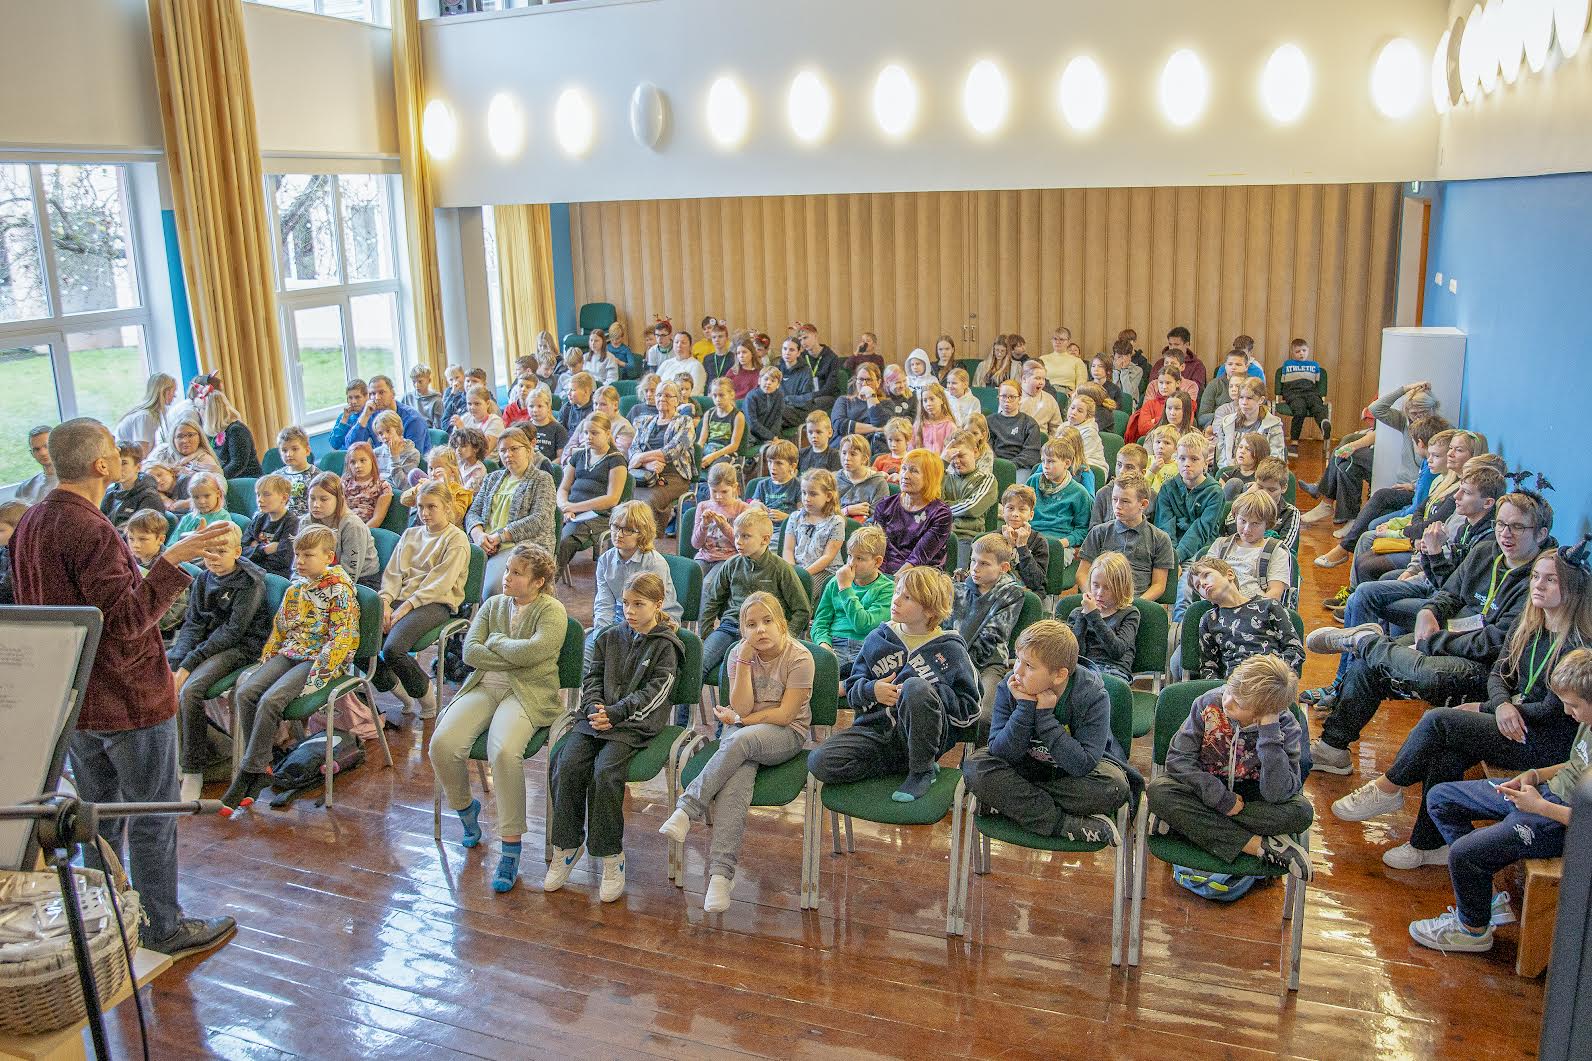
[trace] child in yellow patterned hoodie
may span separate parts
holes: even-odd
[[[241,772],[223,796],[221,814],[229,818],[237,808],[249,806],[269,784],[275,736],[286,707],[299,696],[322,689],[340,674],[358,642],[359,608],[355,585],[344,569],[334,563],[337,541],[334,531],[314,524],[301,530],[293,542],[296,578],[289,587],[262,652],[261,661],[237,686],[241,738],[246,740]]]

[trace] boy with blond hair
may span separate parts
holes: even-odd
[[[1008,646],[1025,599],[1025,590],[1021,582],[1011,573],[1016,553],[1001,534],[989,533],[972,542],[970,561],[966,569],[956,571],[952,615],[945,621],[961,633],[973,665],[979,676],[980,694],[980,721],[987,723],[994,705],[996,688],[1009,669]]]
[[[739,638],[739,614],[741,605],[751,593],[759,591],[769,592],[780,602],[792,633],[798,637],[805,635],[812,616],[812,606],[793,566],[769,548],[773,527],[769,513],[761,507],[752,507],[741,513],[733,523],[736,554],[716,568],[704,589],[701,612],[701,630],[711,630],[704,639],[703,652],[704,674],[716,675],[728,651]]]
[[[821,784],[849,783],[905,772],[907,776],[891,798],[898,802],[911,802],[928,794],[938,775],[937,759],[953,746],[956,730],[973,726],[979,718],[978,680],[960,633],[940,628],[952,609],[952,580],[941,569],[909,565],[896,572],[890,620],[869,633],[845,687],[847,705],[855,712],[853,726],[835,733],[809,755],[807,768]]]
[[[1111,732],[1111,702],[1101,677],[1092,669],[1079,666],[1078,642],[1066,623],[1046,618],[1027,628],[1017,639],[1015,667],[997,688],[988,745],[969,754],[961,767],[968,791],[978,799],[984,812],[996,812],[1038,835],[1093,842],[1116,837],[1112,816],[1129,798],[1124,752]]]
[[[1274,655],[1255,656],[1234,669],[1224,685],[1196,698],[1187,720],[1172,738],[1162,774],[1148,784],[1149,809],[1163,825],[1197,847],[1228,863],[1246,854],[1308,882],[1313,874],[1308,851],[1292,837],[1310,828],[1314,808],[1302,792],[1302,730],[1291,709],[1297,694],[1297,678],[1292,668]]]
[[[953,516],[952,532],[958,543],[959,559],[964,559],[969,542],[985,533],[987,513],[995,506],[998,492],[994,475],[977,469],[978,441],[976,436],[966,431],[957,431],[947,442],[942,454],[946,467],[942,490],[942,498],[950,508]]]

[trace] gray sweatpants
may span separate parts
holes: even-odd
[[[428,756],[451,809],[464,810],[472,801],[467,769],[471,749],[482,732],[487,733],[487,756],[491,766],[499,835],[520,837],[526,830],[526,793],[524,750],[537,729],[506,682],[500,683],[484,680],[449,704],[438,723],[428,746]]]
[[[178,695],[181,724],[181,770],[185,773],[202,773],[208,764],[210,752],[204,694],[211,686],[236,670],[253,662],[256,657],[234,647],[220,651],[195,667],[184,684]]]
[[[1234,861],[1253,836],[1289,835],[1306,831],[1313,821],[1313,806],[1302,793],[1282,802],[1266,802],[1254,795],[1254,785],[1241,785],[1236,789],[1245,799],[1244,807],[1237,815],[1227,816],[1206,805],[1192,788],[1164,773],[1150,782],[1147,789],[1150,812],[1194,845],[1225,861]]]
[[[239,707],[240,731],[233,739],[246,739],[242,770],[263,774],[269,769],[274,755],[275,738],[286,707],[303,693],[312,668],[312,661],[298,661],[277,653],[240,681],[236,691]]]
[[[749,726],[727,727],[718,749],[703,770],[679,798],[678,806],[693,822],[702,823],[711,811],[712,831],[707,872],[733,880],[759,765],[774,766],[788,761],[801,751],[803,740],[791,727],[762,723]]]

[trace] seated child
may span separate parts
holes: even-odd
[[[158,461],[146,461],[142,466],[145,473],[149,475],[155,484],[161,502],[158,511],[172,511],[173,503],[179,500],[186,500],[186,483],[178,475],[174,466]]]
[[[154,509],[144,509],[135,514],[122,528],[122,533],[137,562],[141,575],[147,576],[149,570],[164,550],[169,528],[165,515]],[[161,617],[158,624],[163,637],[170,641],[182,624],[188,603],[189,592],[186,588]]]
[[[1032,523],[1036,505],[1036,496],[1033,489],[1023,484],[1013,484],[1002,494],[1000,511],[1001,519],[1000,534],[1014,550],[1014,572],[1026,588],[1042,596],[1046,594],[1048,585],[1049,543],[1044,535],[1034,530]]]
[[[374,450],[379,472],[395,491],[401,492],[409,483],[409,475],[419,468],[421,457],[416,445],[403,435],[403,420],[396,412],[385,410],[373,419],[373,432],[380,444]],[[497,437],[488,432],[489,439]],[[498,434],[503,429],[499,425]]]
[[[1073,445],[1066,437],[1049,440],[1043,447],[1040,468],[1034,471],[1026,483],[1036,494],[1036,510],[1033,520],[1034,529],[1059,541],[1063,549],[1074,550],[1081,545],[1089,530],[1088,522],[1093,500],[1088,490],[1073,477],[1072,470],[1077,455]]]
[[[766,511],[752,506],[736,518],[733,525],[736,554],[715,569],[703,592],[700,629],[713,631],[704,638],[703,655],[704,675],[716,674],[732,644],[739,638],[738,615],[741,604],[752,593],[760,590],[770,592],[779,600],[792,628],[799,636],[806,632],[812,613],[808,597],[791,565],[769,549],[772,533],[772,524]]]
[[[1178,440],[1176,457],[1179,475],[1167,480],[1157,495],[1155,523],[1171,538],[1178,563],[1185,565],[1201,553],[1215,540],[1224,503],[1220,486],[1206,474],[1208,445],[1203,435],[1189,431]]]
[[[746,499],[749,504],[759,505],[765,509],[773,523],[781,522],[799,508],[801,485],[797,476],[798,452],[794,443],[784,439],[776,439],[762,446],[762,456],[767,472],[767,476],[753,481]]]
[[[467,410],[467,389],[465,372],[461,365],[449,363],[445,371],[445,380],[446,386],[443,392],[440,420],[436,426],[441,429],[449,429],[454,417]]]
[[[977,396],[971,394],[971,380],[965,368],[955,367],[946,376],[945,386],[952,416],[958,428],[966,429],[971,415],[981,413],[981,405]]]
[[[812,578],[812,598],[821,594],[826,582],[841,565],[841,549],[845,539],[845,517],[839,513],[838,492],[833,474],[822,468],[815,468],[802,474],[800,511],[795,513],[786,523],[781,554],[788,564],[805,569]]]
[[[638,384],[638,393],[641,397],[640,401],[631,408],[629,415],[633,423],[649,417],[656,417],[658,413],[656,401],[656,393],[663,380],[656,372],[650,372],[643,375]]]
[[[188,491],[193,508],[179,520],[175,530],[175,537],[183,537],[213,523],[230,520],[230,515],[224,507],[226,492],[225,482],[219,474],[211,472],[197,472],[189,478]]]
[[[1297,678],[1290,666],[1274,656],[1254,656],[1233,670],[1223,687],[1212,689],[1195,700],[1189,717],[1170,742],[1163,773],[1147,785],[1149,808],[1162,825],[1226,863],[1245,853],[1308,882],[1313,875],[1308,851],[1292,837],[1310,828],[1314,808],[1302,792],[1302,730],[1291,709],[1297,694]]]
[[[605,386],[598,391],[594,399],[596,410],[608,416],[615,446],[619,452],[628,458],[630,448],[635,436],[634,426],[630,420],[619,414],[620,395],[614,386]]]
[[[582,420],[594,410],[594,395],[596,387],[594,378],[586,371],[577,371],[570,377],[569,394],[558,412],[558,420],[573,437]]]
[[[456,456],[459,470],[460,484],[472,491],[478,490],[486,475],[485,458],[490,454],[484,434],[472,428],[461,428],[450,431],[449,444]]]
[[[295,578],[289,586],[260,656],[261,664],[240,680],[235,691],[240,729],[233,739],[244,742],[241,771],[222,796],[221,816],[230,817],[241,807],[249,807],[270,782],[275,739],[285,708],[299,696],[314,692],[339,677],[358,643],[359,607],[355,588],[348,574],[336,562],[337,536],[325,526],[307,526],[294,538]],[[311,493],[320,492],[319,478]],[[321,478],[336,479],[328,473]]]
[[[874,470],[883,474],[889,483],[898,485],[901,465],[910,447],[911,433],[911,422],[903,418],[895,418],[885,423],[882,433],[885,440],[886,452],[875,457],[872,466]]]
[[[1115,471],[1116,479],[1127,473],[1146,474],[1148,460],[1148,451],[1136,443],[1124,444],[1118,452]],[[1095,490],[1089,524],[1091,529],[1113,518],[1111,485],[1109,481]],[[1151,507],[1153,512],[1154,499],[1152,490]]]
[[[1067,424],[1079,432],[1083,445],[1083,457],[1086,463],[1098,471],[1103,482],[1107,464],[1099,429],[1096,419],[1096,407],[1094,399],[1084,394],[1073,395],[1067,409]]]
[[[1272,498],[1277,514],[1274,523],[1266,532],[1266,537],[1278,539],[1293,556],[1297,556],[1300,526],[1300,515],[1297,509],[1284,499],[1290,475],[1287,466],[1281,458],[1265,457],[1256,465],[1253,488],[1257,488]],[[1221,535],[1228,536],[1237,533],[1236,518],[1230,511],[1220,530]]]
[[[851,434],[842,439],[839,446],[842,465],[836,476],[843,515],[852,519],[866,521],[874,506],[889,494],[886,474],[870,468],[871,450],[867,439],[862,434]]]
[[[563,425],[553,417],[550,392],[544,387],[539,387],[529,396],[530,421],[537,453],[541,460],[549,464],[556,464],[569,440],[569,433]]]
[[[986,418],[993,452],[996,457],[1013,462],[1016,467],[1018,481],[1026,481],[1040,462],[1045,439],[1035,419],[1020,409],[1021,390],[1017,382],[1008,381],[999,385],[997,413]]]
[[[829,414],[821,410],[814,410],[808,414],[803,426],[802,432],[806,445],[800,452],[797,469],[802,472],[820,468],[834,473],[840,471],[842,463],[839,451],[831,446],[833,427]]]
[[[1226,561],[1233,569],[1240,589],[1250,595],[1267,597],[1280,602],[1286,607],[1293,605],[1291,588],[1293,557],[1283,542],[1268,535],[1275,523],[1276,505],[1265,491],[1252,487],[1233,501],[1232,514],[1236,529],[1232,535],[1218,538],[1204,555]],[[1181,618],[1181,611],[1174,618]]]
[[[586,438],[586,446],[566,453],[568,461],[563,468],[555,502],[563,516],[556,552],[558,573],[564,576],[569,564],[580,551],[598,543],[612,510],[621,500],[628,474],[625,458],[614,448],[610,422],[605,414],[594,411],[580,425]]]
[[[1178,441],[1181,436],[1177,428],[1170,424],[1163,424],[1148,434],[1146,445],[1153,458],[1146,476],[1152,490],[1156,492],[1163,488],[1166,482],[1178,474],[1176,455]]]
[[[471,796],[467,771],[471,749],[483,732],[492,774],[501,856],[491,884],[496,893],[508,892],[516,884],[527,813],[523,751],[538,728],[551,725],[560,713],[558,663],[567,627],[566,609],[550,592],[555,560],[542,545],[521,542],[512,550],[503,579],[503,592],[487,599],[476,612],[464,642],[463,659],[472,670],[440,718],[428,746],[428,758],[450,808],[458,814],[463,828],[462,847],[473,848],[481,842],[480,803]]]
[[[164,511],[165,502],[153,477],[140,469],[139,462],[143,446],[137,443],[118,443],[120,478],[109,486],[100,504],[100,510],[119,531],[137,511],[147,508]]]
[[[181,712],[181,800],[199,800],[210,752],[204,694],[220,680],[257,661],[271,629],[272,615],[266,604],[266,585],[263,571],[242,557],[241,533],[233,527],[220,544],[205,550],[202,572],[191,581],[183,623],[167,653]]]
[[[940,628],[952,610],[952,581],[940,568],[907,566],[896,573],[890,620],[869,633],[845,686],[847,705],[855,712],[852,726],[834,733],[808,756],[809,772],[823,784],[849,783],[906,772],[906,776],[891,799],[908,803],[927,794],[938,775],[938,759],[955,744],[957,730],[974,726],[979,718],[979,681],[960,633]]]
[[[308,518],[300,521],[300,534],[311,525],[320,525],[334,532],[337,542],[334,561],[349,579],[373,589],[380,589],[380,561],[371,531],[357,516],[347,510],[342,481],[335,473],[325,472],[319,474],[311,484]]]
[[[350,445],[345,456],[345,467],[342,477],[345,499],[348,509],[369,527],[380,527],[385,519],[393,501],[394,488],[390,480],[380,473],[374,450],[368,442],[361,441]]]
[[[1161,601],[1165,593],[1171,570],[1176,564],[1174,551],[1170,538],[1147,518],[1151,493],[1149,485],[1144,476],[1127,472],[1110,485],[1113,501],[1113,518],[1092,528],[1078,552],[1077,585],[1084,588],[1090,584],[1090,565],[1107,551],[1114,551],[1126,556],[1132,570],[1134,596],[1152,601]]]
[[[1304,420],[1316,419],[1326,444],[1331,440],[1331,423],[1327,406],[1318,389],[1324,371],[1321,365],[1312,358],[1309,343],[1301,338],[1295,338],[1290,345],[1289,359],[1282,364],[1279,374],[1279,399],[1287,404],[1292,415],[1289,433],[1290,442],[1296,446],[1301,436]]]
[[[1100,676],[1080,665],[1079,644],[1066,624],[1047,618],[1028,627],[1017,639],[1015,667],[998,685],[988,745],[969,754],[961,767],[968,792],[977,798],[983,813],[997,812],[1032,833],[1077,841],[1122,843],[1111,816],[1130,798],[1123,751],[1111,732],[1111,701]]]
[[[432,483],[420,489],[417,525],[404,530],[381,579],[382,627],[384,638],[372,682],[379,691],[392,691],[408,710],[416,710],[422,720],[436,716],[437,706],[429,677],[411,654],[421,637],[449,620],[462,602],[470,557],[470,540],[452,519],[452,496],[445,483]]]
[[[1232,567],[1224,560],[1205,556],[1190,567],[1191,580],[1200,593],[1212,606],[1200,619],[1199,640],[1201,658],[1199,678],[1224,679],[1245,660],[1257,655],[1281,657],[1299,674],[1304,661],[1304,648],[1288,611],[1275,600],[1241,591]]]
[[[1249,432],[1239,435],[1234,445],[1234,465],[1221,468],[1218,476],[1223,488],[1223,495],[1226,500],[1232,500],[1254,483],[1258,462],[1270,455],[1266,437],[1258,432]]]
[[[709,392],[713,399],[713,407],[702,419],[698,440],[703,452],[701,464],[705,470],[720,462],[732,463],[747,437],[748,424],[746,415],[737,407],[733,385],[727,377],[720,377],[709,384]]]
[[[1140,620],[1139,614],[1133,603],[1133,571],[1125,555],[1114,551],[1106,551],[1095,558],[1088,570],[1088,581],[1079,606],[1070,613],[1067,622],[1075,636],[1082,658],[1101,671],[1131,682]]]
[[[959,429],[952,414],[948,397],[940,384],[932,382],[932,375],[931,381],[918,390],[919,410],[913,433],[913,448],[925,448],[940,453],[951,436]]]
[[[412,511],[418,507],[419,493],[426,484],[433,482],[441,482],[448,488],[451,499],[452,522],[461,526],[474,498],[474,490],[463,485],[457,456],[454,450],[447,446],[438,445],[431,448],[426,455],[427,471],[413,476],[414,482],[400,495],[400,503]]]
[[[942,453],[946,468],[942,489],[942,498],[950,508],[953,517],[952,532],[957,544],[959,562],[964,565],[972,540],[985,533],[987,515],[995,506],[998,494],[997,484],[993,474],[977,470],[977,438],[969,433],[958,431],[948,440]]]
[[[735,555],[733,522],[750,505],[740,497],[740,474],[733,462],[721,461],[709,470],[707,478],[710,497],[696,506],[695,521],[691,537],[692,545],[696,552],[696,562],[702,569],[705,580],[719,564]]]
[[[747,395],[743,402],[750,437],[760,443],[765,443],[780,437],[785,415],[785,404],[782,392],[783,375],[778,367],[770,366],[763,369],[759,376],[759,386]]]
[[[291,577],[292,541],[298,529],[299,518],[290,511],[291,488],[284,476],[270,472],[255,483],[257,510],[242,538],[242,556],[261,570],[285,578]]]
[[[591,633],[588,637],[588,650],[598,632],[623,620],[623,587],[640,573],[656,574],[665,585],[664,609],[677,626],[684,611],[677,598],[667,562],[654,548],[657,532],[653,509],[643,501],[633,500],[615,507],[609,519],[611,546],[599,557],[595,578],[596,585]]]
[[[404,398],[404,402],[420,414],[431,428],[440,428],[442,424],[442,413],[443,395],[433,389],[433,377],[431,368],[427,365],[418,364],[410,369],[411,390]]]
[[[723,727],[718,748],[697,777],[678,798],[677,807],[658,831],[676,842],[684,842],[693,823],[712,822],[704,912],[715,913],[728,909],[758,766],[779,766],[801,753],[810,727],[815,665],[811,651],[791,635],[779,603],[770,593],[756,592],[747,597],[740,609],[741,640],[731,649],[726,664],[727,679],[715,715]]]
[[[884,530],[870,524],[853,531],[847,543],[847,563],[838,568],[823,590],[814,614],[811,640],[835,653],[842,683],[849,677],[853,665],[871,631],[889,618],[895,580],[881,571],[887,545]]]
[[[1592,766],[1592,650],[1581,646],[1566,654],[1553,669],[1549,689],[1560,698],[1568,715],[1579,725],[1565,763],[1526,771],[1502,783],[1486,779],[1439,783],[1427,791],[1428,810],[1448,849],[1448,864],[1457,904],[1438,917],[1410,922],[1409,933],[1416,943],[1439,951],[1484,952],[1492,948],[1493,877],[1501,870],[1525,858],[1555,858],[1563,852],[1573,794]],[[1477,830],[1476,820],[1493,822]]]
[[[310,445],[308,437],[302,428],[290,424],[280,431],[277,438],[277,448],[284,465],[275,472],[288,482],[291,493],[289,510],[300,519],[308,512],[308,490],[310,482],[321,473],[310,461]]]
[[[970,565],[955,574],[952,613],[943,624],[960,632],[979,682],[980,692],[979,716],[981,723],[988,723],[995,699],[996,687],[1009,670],[1009,643],[1025,599],[1023,584],[1012,574],[1014,551],[1001,535],[989,532],[972,543]]]
[[[667,579],[645,571],[632,577],[623,590],[623,621],[605,628],[595,639],[585,662],[577,720],[572,731],[553,749],[550,766],[552,815],[547,834],[554,851],[542,887],[549,893],[563,888],[586,847],[602,864],[599,898],[605,903],[620,899],[625,885],[623,806],[630,759],[667,724],[672,691],[686,652],[676,633],[676,622],[664,609]]]

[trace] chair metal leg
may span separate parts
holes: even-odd
[[[389,768],[395,767],[395,761],[385,734],[385,726],[382,721],[381,713],[376,705],[376,692],[368,677],[363,677],[361,681],[374,717],[376,721],[376,728]]]
[[[959,842],[954,847],[954,870],[956,874],[956,896],[954,901],[955,919],[954,934],[965,936],[967,932],[967,901],[976,841],[974,819],[976,812],[976,798],[968,793],[965,799],[966,805],[960,824]]]
[[[1142,940],[1142,906],[1146,863],[1148,859],[1147,840],[1147,820],[1148,814],[1147,799],[1141,797],[1136,817],[1136,824],[1134,832],[1133,885],[1132,906],[1129,927],[1129,947],[1128,964],[1135,967],[1139,964]]]
[[[803,844],[802,849],[800,904],[802,910],[812,909],[811,898],[813,883],[816,842],[813,835],[818,831],[817,802],[814,779],[809,773],[804,784]]]
[[[441,814],[443,795],[440,780],[434,776],[434,840],[440,844],[442,839],[441,834]]]
[[[950,937],[961,934],[958,905],[960,877],[963,860],[962,852],[963,846],[962,825],[965,812],[963,805],[974,798],[966,794],[960,782],[952,804],[951,842],[948,861],[946,907],[946,935]]]
[[[847,853],[855,853],[855,846],[853,832],[853,823],[850,816],[843,816],[845,832]]]
[[[1291,939],[1291,958],[1288,968],[1287,989],[1291,992],[1297,992],[1300,984],[1300,966],[1302,954],[1302,942],[1305,912],[1305,899],[1307,891],[1307,884],[1301,880],[1296,882],[1294,891]]]
[[[842,853],[840,838],[839,816],[838,812],[830,811],[829,813],[831,834],[834,854],[838,855]]]
[[[337,696],[333,694],[327,697],[325,705],[325,758],[323,770],[325,795],[324,806],[328,810],[332,809],[334,794],[334,771],[335,703]],[[376,714],[376,725],[380,733],[384,727],[379,710]]]
[[[1112,936],[1111,963],[1114,968],[1122,965],[1123,941],[1124,899],[1128,860],[1127,849],[1131,842],[1128,830],[1127,803],[1123,803],[1115,816],[1118,835],[1114,853],[1114,868],[1112,908]]]

